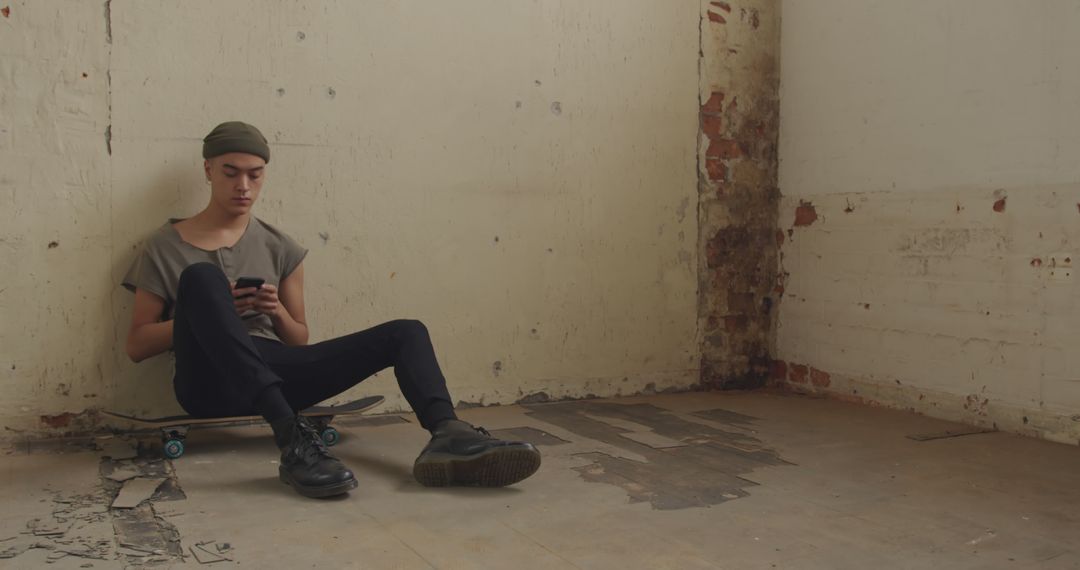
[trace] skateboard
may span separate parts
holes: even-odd
[[[163,454],[170,459],[176,459],[184,455],[186,434],[192,426],[224,426],[250,424],[264,420],[258,415],[208,418],[182,415],[153,418],[142,418],[109,411],[101,411],[104,415],[149,427],[158,428],[161,432]],[[384,399],[382,395],[363,398],[339,405],[325,406],[315,406],[301,411],[300,415],[310,418],[314,426],[319,432],[324,443],[328,446],[334,446],[340,439],[339,431],[329,425],[335,416],[358,414],[368,410],[382,403]]]

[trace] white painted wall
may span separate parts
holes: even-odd
[[[811,366],[831,375],[831,386],[805,387],[1073,443],[1080,441],[1080,288],[1080,278],[1052,266],[1080,254],[1080,38],[1080,3],[1074,1],[918,0],[903,3],[860,0],[785,1],[783,5],[780,151],[781,227],[791,229],[782,249],[782,269],[790,274],[780,312],[777,354],[785,363]],[[811,204],[819,218],[809,226],[794,226],[796,207]],[[1004,211],[993,209],[1004,198]]]
[[[207,193],[200,174],[200,138],[219,121],[238,119],[258,125],[271,139],[272,162],[257,215],[286,230],[312,250],[306,262],[308,308],[315,341],[401,317],[420,318],[429,325],[455,399],[491,404],[543,391],[553,397],[627,393],[696,383],[700,353],[696,336],[696,158],[699,3],[691,2],[469,0],[457,2],[133,1],[17,0],[0,25],[0,265],[0,416],[11,430],[41,431],[43,415],[76,414],[67,427],[93,425],[95,408],[154,414],[174,411],[168,357],[134,366],[122,354],[132,297],[117,285],[140,240],[171,216],[190,216],[204,205]],[[403,405],[390,374],[382,374],[359,393],[387,393],[391,410]]]

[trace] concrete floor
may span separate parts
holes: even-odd
[[[0,461],[0,567],[96,568],[202,566],[191,550],[202,544],[199,559],[228,558],[212,567],[293,568],[661,568],[798,569],[883,568],[1080,568],[1080,449],[996,432],[918,442],[904,436],[953,430],[957,425],[904,413],[823,400],[758,393],[703,393],[463,410],[462,417],[491,430],[508,430],[540,442],[545,462],[535,477],[508,489],[424,489],[411,479],[411,463],[427,437],[410,419],[384,416],[343,423],[337,454],[357,471],[361,486],[347,497],[323,501],[301,498],[276,480],[276,453],[263,426],[200,430],[189,435],[187,456],[170,462],[150,457],[127,459],[123,439],[99,440],[95,450],[79,444],[17,444]],[[166,479],[151,499],[135,509],[109,509],[122,479],[136,474]]]

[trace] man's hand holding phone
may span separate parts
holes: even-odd
[[[234,304],[237,314],[241,315],[251,310],[256,310],[258,295],[264,287],[274,287],[265,285],[265,280],[261,278],[247,277],[239,277],[233,287],[232,292],[234,299]],[[275,289],[275,299],[276,297],[276,287]]]

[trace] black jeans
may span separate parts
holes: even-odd
[[[175,392],[181,406],[193,416],[218,417],[255,414],[255,400],[269,386],[277,384],[293,410],[298,411],[337,395],[384,368],[393,367],[401,391],[426,429],[432,429],[438,421],[455,417],[444,377],[438,365],[427,329],[419,320],[396,320],[362,331],[313,345],[289,346],[277,341],[249,335],[244,324],[235,311],[229,282],[221,270],[211,263],[197,263],[186,268],[180,275],[173,342],[176,358]]]

